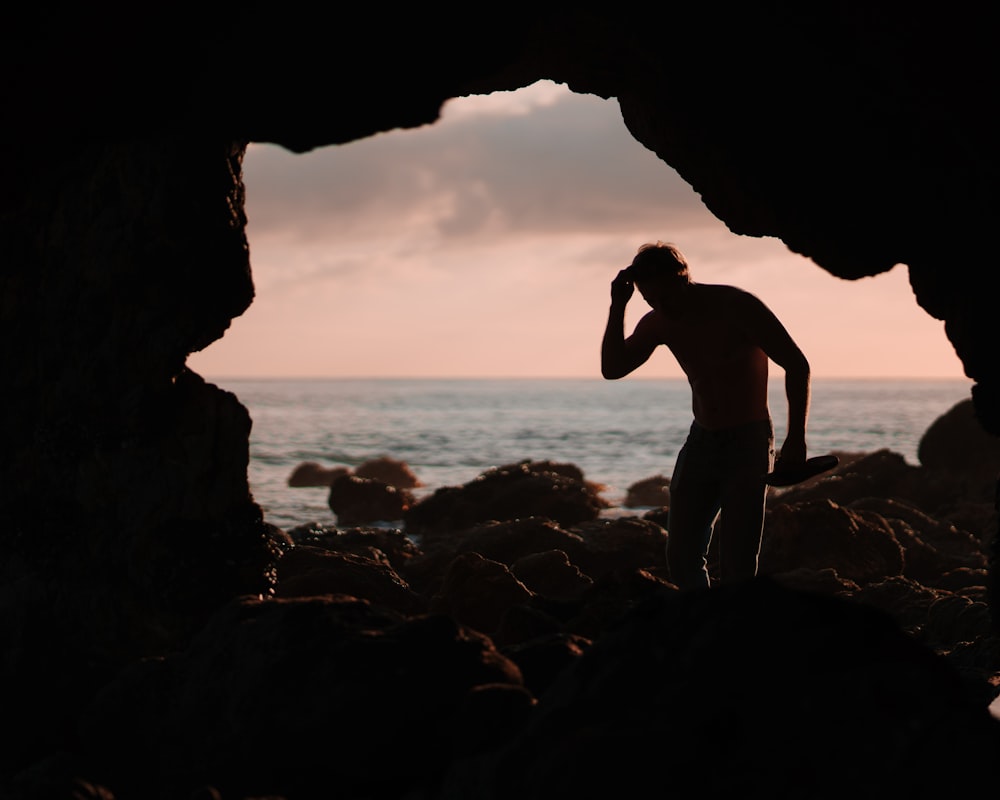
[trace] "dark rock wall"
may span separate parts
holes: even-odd
[[[546,77],[582,92],[617,98],[629,131],[692,184],[711,210],[737,234],[777,236],[833,274],[851,280],[907,264],[917,303],[939,319],[971,379],[977,419],[990,433],[1000,434],[1000,370],[994,321],[992,221],[997,218],[994,42],[976,14],[896,3],[727,6],[667,3],[638,10],[619,4],[585,12],[570,6],[493,9],[475,20],[422,7],[360,8],[328,20],[313,4],[248,4],[226,16],[184,6],[138,10],[120,20],[98,2],[71,17],[12,14],[1,53],[4,162],[0,168],[0,354],[5,384],[0,407],[0,562],[2,617],[14,642],[42,621],[50,633],[4,660],[4,686],[38,666],[58,686],[60,670],[48,656],[67,651],[99,673],[136,656],[168,650],[185,640],[225,598],[269,591],[272,559],[266,526],[246,484],[250,419],[238,400],[185,370],[186,356],[220,337],[254,297],[245,236],[240,160],[246,141],[275,142],[297,152],[434,121],[448,97],[520,87]]]
[[[187,354],[217,338],[253,298],[242,207],[241,148],[211,140],[165,137],[141,140],[44,143],[22,147],[4,171],[3,238],[5,255],[0,281],[0,337],[5,385],[0,416],[5,455],[0,464],[0,562],[5,650],[3,685],[15,687],[3,707],[25,703],[37,709],[28,717],[45,724],[36,707],[63,704],[61,674],[70,666],[77,680],[94,680],[130,658],[167,651],[200,627],[208,610],[236,594],[267,592],[269,557],[264,523],[247,487],[249,416],[238,400],[184,369]],[[26,674],[47,678],[52,691],[44,700],[21,692],[17,678]]]

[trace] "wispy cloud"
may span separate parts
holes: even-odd
[[[393,131],[347,145],[296,155],[273,146],[251,146],[245,162],[251,235],[266,237],[291,228],[300,239],[407,234],[430,228],[443,240],[516,235],[536,231],[564,234],[646,230],[667,225],[695,225],[708,214],[690,187],[627,133],[614,100],[572,94],[569,90],[550,83],[544,103],[512,105],[509,100],[490,102],[493,96],[463,100],[480,106],[474,113],[444,114],[439,124],[410,131]]]

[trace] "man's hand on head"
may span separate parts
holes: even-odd
[[[611,284],[611,299],[614,304],[626,304],[632,297],[634,290],[634,283],[631,276],[630,268],[621,269]]]

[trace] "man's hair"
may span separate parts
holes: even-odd
[[[688,265],[684,256],[674,244],[668,242],[658,241],[644,244],[640,246],[629,270],[631,279],[635,282],[640,282],[646,279],[654,279],[658,277],[680,277],[689,278]]]

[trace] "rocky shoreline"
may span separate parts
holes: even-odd
[[[997,522],[994,493],[1000,458],[995,441],[969,427],[969,409],[962,403],[927,429],[916,467],[893,452],[843,453],[835,471],[769,496],[759,577],[745,584],[679,593],[665,569],[666,504],[606,519],[600,491],[572,465],[527,461],[490,470],[464,486],[439,489],[418,502],[407,502],[406,489],[373,477],[336,475],[331,484],[331,504],[357,521],[375,489],[400,501],[401,527],[308,524],[270,532],[277,554],[273,597],[242,596],[222,608],[183,652],[133,664],[99,692],[80,717],[78,752],[58,754],[17,777],[13,797],[45,797],[134,798],[480,800],[632,794],[659,785],[676,795],[830,798],[838,795],[949,796],[996,784],[1000,775],[1000,723],[987,709],[1000,690],[1000,639],[991,566]],[[659,478],[645,488],[670,497]]]

